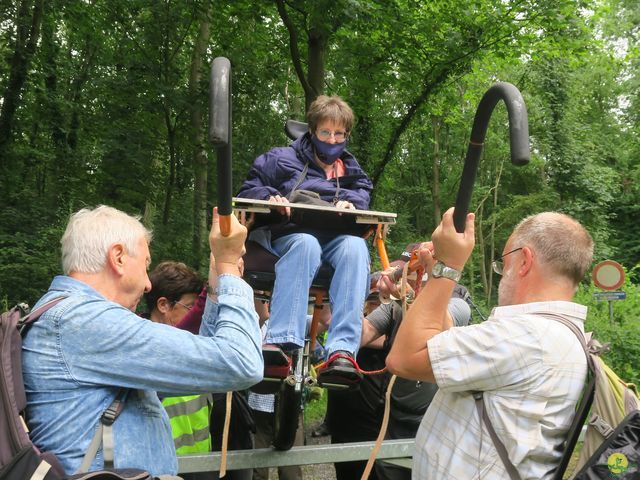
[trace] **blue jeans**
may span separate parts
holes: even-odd
[[[330,264],[334,270],[329,291],[331,306],[332,318],[328,333],[328,339],[325,347],[329,355],[338,350],[344,350],[356,354],[360,343],[364,302],[368,292],[369,274],[369,253],[364,239],[353,235],[314,235],[303,233],[294,233],[273,240],[271,246],[280,257],[275,267],[276,278],[272,298],[270,319],[266,339],[266,343],[292,344],[300,347],[304,345],[306,321],[308,306],[308,291],[319,268],[323,262]]]

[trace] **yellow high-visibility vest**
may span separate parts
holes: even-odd
[[[209,427],[212,398],[211,394],[189,396],[167,397],[161,401],[169,416],[176,451],[178,455],[193,453],[210,452],[212,447],[212,441]]]

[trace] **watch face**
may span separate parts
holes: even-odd
[[[433,277],[442,277],[450,279],[455,281],[459,281],[461,274],[460,272],[452,268],[448,267],[443,263],[438,261],[434,266],[432,270]]]
[[[437,261],[432,269],[432,274],[437,277],[438,277],[442,276],[444,265],[443,263],[438,261],[438,263]]]

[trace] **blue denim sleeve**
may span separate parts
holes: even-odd
[[[192,393],[221,392],[244,389],[262,380],[263,364],[261,349],[261,336],[251,288],[240,278],[224,275],[219,278],[219,304],[207,301],[199,335],[140,318],[132,312],[114,303],[102,299],[70,301],[56,313],[55,321],[60,352],[68,379],[84,385],[109,385],[139,389],[148,389],[176,395]]]

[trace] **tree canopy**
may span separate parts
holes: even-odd
[[[484,92],[497,80],[515,84],[524,96],[529,114],[532,160],[526,168],[510,164],[506,110],[499,104],[492,118],[470,208],[477,213],[477,246],[463,280],[486,305],[494,303],[496,286],[489,264],[498,256],[513,226],[526,215],[552,209],[569,213],[585,224],[597,242],[596,259],[612,258],[623,264],[636,280],[640,258],[640,163],[639,64],[640,6],[631,0],[410,1],[406,0],[273,0],[228,2],[160,0],[23,0],[0,3],[0,294],[5,307],[18,301],[36,301],[59,270],[59,241],[70,212],[103,202],[139,216],[154,232],[153,263],[174,258],[204,270],[208,260],[207,231],[216,195],[214,148],[207,142],[209,69],[215,56],[229,57],[233,71],[233,184],[237,190],[255,157],[272,147],[286,144],[283,127],[287,118],[304,120],[306,107],[319,94],[341,95],[354,109],[357,121],[348,146],[375,182],[374,209],[399,213],[399,220],[389,236],[389,252],[399,253],[407,243],[428,238],[443,211],[454,203],[475,109]]]

